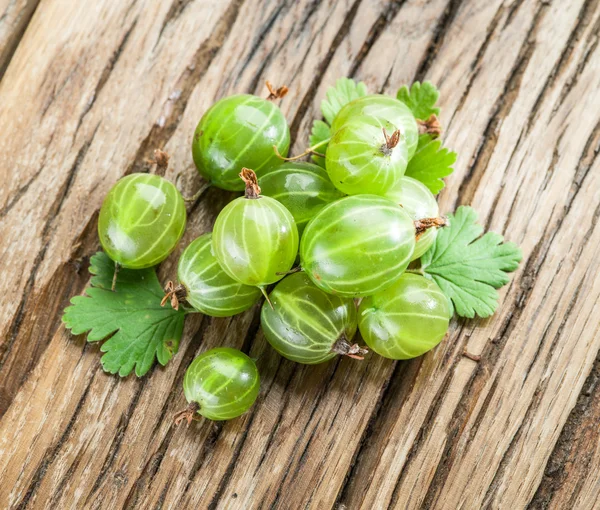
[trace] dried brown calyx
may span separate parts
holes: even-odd
[[[160,149],[155,149],[154,154],[154,161],[157,166],[157,170],[166,170],[168,166],[170,155],[164,151]]]
[[[351,344],[348,340],[345,334],[342,334],[334,344],[332,347],[331,352],[333,352],[340,355],[344,355],[357,360],[363,360],[365,355],[368,353],[368,349],[365,347],[360,347],[357,343]]]
[[[174,423],[177,427],[184,419],[187,423],[188,428],[193,420],[197,420],[201,419],[196,414],[200,408],[200,405],[196,402],[191,402],[186,409],[177,413],[174,418]]]
[[[392,135],[388,135],[384,127],[382,129],[385,140],[385,142],[380,148],[381,152],[386,156],[390,156],[393,149],[399,144],[401,134],[400,130],[397,130],[392,133]]]
[[[278,88],[274,88],[272,84],[268,81],[265,82],[266,86],[270,94],[267,96],[267,100],[274,100],[283,98],[289,91],[288,87],[284,85]]]
[[[145,159],[145,163],[152,165],[156,165],[156,173],[159,175],[164,175],[168,167],[169,159],[170,157],[168,153],[160,149],[155,149],[153,153],[153,159]]]
[[[179,283],[176,287],[172,281],[168,281],[164,288],[165,294],[161,301],[161,306],[164,307],[169,300],[173,309],[178,310],[180,302],[184,300],[187,296],[187,292],[184,286]]]
[[[428,134],[435,138],[441,135],[442,129],[441,125],[438,118],[435,114],[431,114],[427,120],[423,120],[417,119],[418,130],[420,135],[424,134]]]
[[[447,226],[448,222],[447,218],[443,217],[438,217],[434,218],[424,218],[419,220],[415,220],[414,222],[416,233],[416,237],[417,239],[430,228],[439,228]]]
[[[261,189],[258,184],[257,177],[254,171],[250,169],[244,167],[239,174],[246,186],[245,191],[245,198],[250,199],[256,199],[260,198]]]

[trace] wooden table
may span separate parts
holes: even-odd
[[[355,0],[337,1],[201,0],[146,1],[0,0],[0,247],[2,266],[0,285],[0,508],[332,508],[555,508],[598,508],[600,495],[600,330],[600,158],[600,2],[596,0]],[[447,338],[436,350],[414,361],[394,363],[372,355],[362,363],[346,359],[311,368],[285,361],[267,346],[259,327],[259,307],[232,319],[188,318],[180,350],[171,363],[141,379],[109,376],[99,366],[99,348],[67,333],[59,320],[70,297],[81,293],[88,282],[88,257],[98,249],[97,213],[107,191],[123,174],[148,170],[153,148],[164,148],[173,158],[166,176],[188,195],[201,184],[190,155],[191,136],[201,114],[220,96],[242,92],[265,93],[265,79],[291,87],[281,106],[289,121],[296,153],[306,146],[309,130],[326,90],[341,75],[364,80],[372,91],[394,93],[400,84],[428,78],[440,86],[445,142],[459,153],[456,169],[440,196],[441,210],[451,212],[460,204],[473,204],[485,226],[522,245],[525,260],[502,293],[498,312],[488,320],[454,320]],[[243,349],[257,358],[263,381],[258,403],[242,418],[225,423],[197,422],[188,429],[172,427],[173,414],[185,406],[181,383],[184,371],[196,354],[222,343]],[[188,228],[182,246],[211,227],[216,214],[234,195],[210,188],[190,207]],[[161,281],[173,276],[180,248],[159,269]]]

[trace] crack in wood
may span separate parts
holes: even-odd
[[[21,510],[27,508],[34,497],[36,492],[47,472],[49,466],[51,466],[57,458],[62,446],[64,445],[71,433],[78,419],[79,415],[83,409],[92,385],[94,379],[99,370],[99,364],[92,371],[90,375],[89,382],[77,403],[74,411],[64,431],[57,442],[48,448],[40,463],[34,472],[30,484],[27,488],[23,497],[19,502],[14,505],[14,508]]]
[[[146,378],[136,382],[137,386],[130,402],[126,410],[120,417],[106,457],[105,458],[99,473],[86,500],[86,504],[89,504],[92,497],[99,487],[103,484],[119,453],[126,433],[133,415],[137,407],[145,387],[149,379]],[[113,392],[115,388],[113,385]]]
[[[83,121],[92,108],[118,62],[132,33],[136,26],[139,18],[136,17],[124,34],[118,46],[110,57],[106,65],[102,71],[92,94],[89,100],[79,118],[73,134],[73,140],[75,140]]]
[[[450,419],[447,432],[447,442],[425,497],[425,506],[438,502],[437,495],[447,479],[447,472],[453,464],[468,415],[466,411],[468,403],[480,399],[484,386],[488,385],[488,392],[469,432],[467,442],[477,434],[491,401],[498,390],[498,377],[489,383],[490,373],[494,371],[499,372],[502,368],[498,364],[509,337],[520,320],[522,311],[528,302],[548,253],[557,247],[560,236],[556,235],[563,232],[563,222],[571,210],[572,205],[581,203],[586,184],[594,174],[591,170],[594,166],[600,140],[599,124],[595,126],[589,136],[577,166],[563,211],[558,215],[560,203],[546,206],[553,221],[549,221],[521,273],[515,278],[506,295],[515,297],[504,302],[510,311],[505,318],[496,337],[486,344],[482,358],[465,387],[464,393]],[[344,459],[344,467],[347,467],[335,498],[335,504],[341,507],[347,505],[349,496],[355,493],[365,486],[356,484],[366,468],[369,482],[373,476],[367,471],[376,455],[384,450],[384,442],[378,444],[373,436],[391,425],[386,421],[399,412],[392,407],[397,403],[397,390],[409,381],[395,381],[398,376],[416,377],[418,370],[407,375],[400,371],[400,366],[417,367],[417,361],[409,364],[397,364],[395,368],[386,373],[390,376],[378,386],[379,393],[372,393],[378,396],[369,411],[364,427],[352,442],[353,451],[350,461]],[[316,399],[312,399],[313,405],[303,433],[295,444],[282,479],[277,478],[265,494],[256,493],[262,498],[259,506],[283,505],[286,493],[301,483],[317,444],[316,435],[319,431],[330,431],[342,408],[342,401],[336,406],[332,405],[327,418],[332,420],[330,425],[316,418],[327,397],[325,390],[321,390]],[[506,119],[516,99],[510,95],[516,87],[518,93],[524,71],[531,57],[531,44],[535,45],[534,36],[530,33],[520,50],[520,54],[506,81],[504,90],[496,102],[491,121],[496,123],[487,125],[470,172],[461,185],[461,204],[478,190],[492,154],[496,149],[495,133],[499,125]],[[137,169],[146,170],[143,161],[157,143],[167,144],[178,125],[193,89],[196,85],[195,78],[184,72],[177,84],[185,83],[184,104],[170,99],[165,103],[165,116],[160,125],[152,128],[140,147],[127,171],[129,173]],[[150,437],[160,443],[158,448],[144,458],[146,464],[127,495],[126,506],[138,506],[146,490],[167,462],[173,435],[171,428],[163,433],[161,427],[162,422],[158,420],[154,425]],[[451,379],[447,375],[433,399],[425,421],[419,431],[397,480],[391,496],[390,505],[398,503],[400,490],[410,467],[427,446],[427,440],[432,432],[433,422],[447,396]],[[581,308],[582,280],[568,307],[569,312],[563,316],[556,335],[551,338],[550,333],[553,322],[547,322],[533,359],[524,373],[526,378],[539,371],[542,362],[544,371],[550,366],[568,317],[572,315],[577,308]],[[517,444],[527,431],[536,412],[537,404],[546,391],[546,386],[537,386],[535,395],[499,465],[492,483],[487,489],[486,503],[493,501],[497,496],[499,485],[517,452]],[[443,17],[448,21],[437,23],[435,39],[429,44],[418,67],[417,76],[424,77],[437,62],[439,48],[450,43],[445,40],[461,8],[461,2],[453,1],[446,6]],[[315,66],[320,75],[315,75],[309,93],[304,96],[293,122],[296,135],[313,101],[335,53],[348,39],[349,29],[341,26],[334,39],[335,50],[331,48]],[[256,410],[252,415],[244,424],[243,437],[237,437],[236,448],[230,458],[225,460],[225,476],[218,484],[217,490],[211,494],[207,492],[207,497],[212,497],[210,504],[214,507],[231,503],[222,499],[226,493],[231,493],[230,484],[237,478],[235,464],[240,458],[241,452],[248,449],[249,437]],[[559,94],[564,100],[572,91],[583,71],[593,63],[598,42],[591,37],[587,41],[579,40],[586,30],[581,20],[568,39],[578,48],[585,47],[585,51],[576,53],[581,56],[573,72],[574,80],[565,82]],[[472,64],[472,72],[467,89],[473,84],[480,72],[484,56],[489,50],[490,41],[494,38],[503,17],[506,17],[505,28],[520,17],[519,11],[526,2],[519,0],[511,4],[504,12],[498,11],[487,27],[489,31]],[[186,497],[192,497],[198,472],[203,468],[207,458],[219,442],[222,427],[212,428],[202,441],[205,450],[197,457],[191,471],[186,466],[187,485],[180,501],[184,503]],[[352,42],[359,50],[351,68],[353,73],[359,73],[363,60],[372,57],[371,50],[380,36],[389,26],[389,19],[384,20],[379,12],[364,41]],[[100,495],[117,456],[125,431],[122,419],[114,430],[113,442],[100,471],[103,480],[98,479],[88,499],[97,491]],[[290,398],[287,394],[283,399],[284,405],[279,407],[279,417],[276,424],[269,430],[269,436],[254,474],[259,473],[260,466],[270,458],[278,439],[283,433],[280,424],[290,404]],[[50,495],[53,502],[59,504],[69,484],[68,477],[78,469],[82,453],[78,451],[71,463],[54,486],[54,491]],[[565,136],[564,144],[568,144],[571,131],[567,132],[566,125],[556,142],[551,164],[543,184],[544,188],[552,182],[554,169],[560,162],[561,139]],[[161,486],[156,487],[151,497],[158,507],[172,503],[171,495],[172,485],[171,480],[160,479]],[[25,504],[39,498],[34,481],[39,485],[45,478],[45,471],[55,464],[53,460],[47,464],[40,463],[36,468],[28,490],[34,488]],[[586,245],[593,237],[600,212],[599,205],[592,216],[585,240],[573,248],[576,263],[582,255]],[[537,119],[536,113],[530,114],[527,126],[511,149],[508,166],[513,166],[513,160],[523,148],[522,144],[528,142],[527,137],[528,130]],[[178,16],[184,16],[189,0],[182,0],[185,4],[175,1],[169,9],[161,28],[159,38],[163,36],[163,30]],[[191,67],[197,70],[196,62],[205,62],[207,67],[220,49],[217,38],[209,38],[215,44],[205,47],[201,58],[197,51]],[[278,54],[280,48],[266,49],[265,57],[258,67],[251,81],[255,89],[263,73]],[[539,98],[539,108],[544,107],[550,94],[555,90],[559,80],[552,73],[545,83]],[[259,323],[256,312],[243,342],[242,349],[248,352],[255,341]],[[508,189],[502,184],[496,191],[492,207],[487,219],[488,226],[495,215],[500,203],[505,203],[501,199]],[[514,195],[503,230],[507,229],[514,214],[518,214],[518,207],[522,200],[520,190]],[[464,345],[457,345],[444,352],[445,362],[457,364]],[[333,455],[339,455],[339,446],[332,440],[318,452],[326,459],[331,459]],[[349,25],[357,20],[360,3],[356,0],[347,12],[344,24]],[[591,20],[598,5],[598,0],[586,0],[582,13]],[[184,371],[187,357],[193,355],[194,350],[189,344],[173,383],[174,388]],[[309,488],[303,501],[315,505],[321,482]],[[565,72],[568,64],[561,64],[563,57],[569,62],[576,50],[564,51],[558,64],[558,76]],[[558,485],[548,483],[549,489],[537,489],[545,498],[551,488],[553,499],[556,494],[562,494]],[[403,2],[397,1],[384,6],[393,14],[390,19],[395,17]],[[176,398],[169,394],[162,404],[164,413],[176,403]],[[454,336],[466,345],[468,337],[462,327]],[[278,12],[264,31],[272,30],[282,18]],[[86,232],[93,232],[95,219],[91,219],[80,237],[87,237]],[[363,371],[356,392],[369,381],[365,371]],[[294,370],[286,384],[293,385],[292,379],[301,379],[301,373]],[[288,367],[287,362],[281,362],[276,365],[275,379],[281,367]],[[329,374],[329,382],[337,379],[335,367]],[[313,13],[305,11],[304,23],[309,23]],[[311,47],[301,59],[302,65],[306,64]],[[465,91],[457,104],[462,105],[469,93]],[[564,462],[561,468],[567,478],[569,467]],[[191,206],[191,211],[202,212],[197,203]],[[46,224],[48,236],[52,236],[53,226]],[[385,88],[392,74],[390,70],[384,83]],[[274,501],[272,495],[276,487],[280,487]],[[448,374],[455,373],[455,365],[451,365]],[[295,418],[305,420],[307,414],[300,414]],[[237,16],[237,12],[230,19],[232,26]],[[374,456],[363,462],[362,455]],[[199,79],[204,76],[204,72],[195,75]],[[289,32],[284,41],[292,40]],[[323,465],[319,464],[316,471],[322,471]],[[257,47],[263,45],[264,35]],[[63,269],[59,268],[56,274],[62,274]],[[544,360],[537,358],[547,353]],[[80,123],[89,110],[80,117]],[[558,442],[554,451],[566,451],[566,449],[557,450]],[[48,283],[42,290],[51,288]],[[201,340],[205,333],[198,333]],[[35,287],[35,275],[31,285]],[[557,274],[561,275],[559,263]],[[546,9],[542,2],[540,9]],[[564,250],[558,250],[564,257]],[[414,496],[422,497],[424,493],[418,494]],[[355,393],[352,398],[359,400]],[[229,37],[225,35],[221,43]],[[67,193],[71,185],[67,183]],[[526,231],[518,235],[528,235]],[[355,498],[351,503],[358,503]],[[201,330],[207,326],[203,323]],[[589,216],[586,212],[586,223]],[[580,35],[574,35],[578,30]],[[339,477],[335,482],[337,487]]]
[[[132,161],[124,175],[146,170],[147,162],[156,148],[163,148],[174,134],[193,91],[198,83],[206,73],[210,65],[231,33],[236,19],[245,0],[233,0],[217,22],[210,36],[201,44],[184,72],[179,78],[173,88],[177,93],[175,100],[168,98],[163,109],[166,113],[159,123],[155,124],[140,145]]]
[[[471,74],[468,82],[446,126],[446,132],[449,132],[456,114],[461,111],[465,103],[475,81],[480,74],[483,59],[496,31],[497,26],[505,11],[504,5],[500,5],[500,7],[494,16],[486,29],[486,36],[476,55],[475,59],[471,65]],[[520,2],[515,2],[516,5],[515,12],[524,0]],[[506,22],[505,26],[509,24]]]
[[[446,34],[450,28],[457,14],[462,3],[462,0],[450,0],[439,22],[434,31],[432,39],[424,54],[415,74],[414,81],[423,81],[432,64],[435,59],[440,48],[444,42]]]
[[[203,316],[198,328],[191,338],[182,354],[182,358],[165,400],[158,416],[167,416],[174,415],[174,408],[170,414],[168,410],[181,399],[181,394],[178,390],[182,385],[185,372],[196,355],[206,332],[212,322],[210,317]],[[146,491],[154,479],[163,460],[167,449],[173,437],[175,428],[170,426],[161,441],[157,452],[151,455],[130,489],[123,505],[127,508],[136,507],[141,494]],[[154,441],[159,438],[158,432],[163,423],[159,419],[153,429],[150,437]],[[206,442],[202,451],[205,457],[208,453]],[[218,433],[213,442],[217,440]]]
[[[600,352],[599,352],[574,406],[547,461],[542,479],[528,507],[533,510],[552,507],[575,508],[575,500],[580,492],[580,485],[588,475],[593,453],[587,440],[590,435],[586,428],[596,428],[600,417],[600,386],[598,382],[600,378]],[[567,483],[569,476],[576,482],[573,488],[573,482]]]
[[[184,13],[187,8],[194,0],[173,0],[169,9],[166,14],[164,18],[155,43],[154,48],[155,50],[158,45],[167,27],[173,23]]]
[[[27,0],[22,7],[21,11],[17,13],[12,13],[11,10],[17,2],[11,1],[0,18],[0,29],[3,29],[2,24],[11,23],[10,28],[0,30],[0,36],[4,35],[4,37],[0,37],[0,83],[14,55],[39,4],[40,0]]]
[[[21,297],[8,334],[8,340],[0,345],[0,374],[7,358],[11,351],[20,330],[29,300],[33,291],[37,272],[46,254],[50,237],[54,223],[62,208],[62,206],[68,195],[74,181],[77,173],[98,130],[99,124],[98,124],[89,139],[81,147],[54,202],[49,209],[48,219],[43,228],[41,234],[41,248],[36,257],[33,265],[33,269],[28,279]]]
[[[565,71],[572,57],[575,48],[575,44],[585,31],[592,19],[594,14],[600,4],[600,0],[585,0],[577,18],[577,22],[574,29],[569,36],[564,49],[555,65],[551,71],[549,78],[544,84],[528,116],[526,133],[529,133],[532,125],[548,95],[554,86],[556,81]],[[563,103],[559,100],[558,105]]]
[[[356,74],[362,63],[382,34],[389,25],[394,19],[402,7],[406,2],[406,0],[393,0],[388,3],[385,10],[380,13],[374,24],[371,25],[368,34],[349,69],[348,77],[355,77]],[[390,65],[390,74],[392,70]]]
[[[362,0],[355,0],[347,13],[326,54],[317,67],[315,72],[315,76],[307,89],[290,125],[291,140],[296,140],[300,125],[316,95],[318,88],[322,81],[324,75],[336,51],[349,32],[353,21],[355,18]]]
[[[529,30],[526,35],[512,70],[501,93],[495,103],[492,114],[483,132],[482,139],[476,152],[469,170],[466,174],[458,189],[456,205],[463,205],[471,203],[476,190],[481,180],[495,149],[498,138],[497,131],[503,119],[508,116],[519,94],[525,72],[536,46],[535,35],[539,29],[540,25],[548,6],[541,3],[535,14]]]

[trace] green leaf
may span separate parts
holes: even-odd
[[[342,107],[354,100],[360,97],[367,95],[367,90],[366,85],[362,82],[357,83],[353,80],[348,78],[341,78],[337,80],[335,87],[330,87],[326,93],[326,97],[321,103],[321,109],[323,116],[329,125],[331,125],[335,117]]]
[[[427,186],[433,194],[439,193],[444,186],[444,182],[442,178],[448,176],[454,171],[453,166],[457,157],[456,153],[443,147],[440,139],[434,139],[429,135],[419,135],[417,150],[408,163],[405,175],[417,179]]]
[[[439,115],[440,108],[435,106],[439,96],[439,91],[430,81],[426,81],[421,84],[419,81],[413,83],[412,87],[409,89],[406,85],[400,88],[397,93],[397,99],[406,104],[411,110],[416,119],[427,120],[433,114]]]
[[[100,350],[105,353],[101,360],[104,370],[113,374],[117,373],[122,377],[130,374],[133,369],[138,377],[147,373],[157,359],[163,367],[177,351],[182,333],[185,314],[182,310],[176,311],[169,306],[161,307],[160,302],[164,294],[154,269],[135,270],[121,269],[118,274],[115,291],[111,290],[114,267],[114,263],[104,252],[98,252],[91,259],[90,273],[94,275],[91,280],[91,286],[86,289],[85,296],[76,296],[71,299],[72,306],[66,308],[62,319],[65,325],[75,335],[87,333],[87,342],[96,342],[107,338]]]
[[[457,315],[464,317],[473,318],[476,314],[481,317],[488,317],[494,313],[498,304],[498,294],[496,290],[510,281],[507,273],[516,270],[522,258],[521,249],[513,243],[504,243],[500,234],[489,232],[482,236],[483,228],[477,222],[477,213],[469,206],[460,206],[454,215],[448,215],[450,226],[439,230],[434,245],[421,258],[422,269],[425,275],[435,280],[442,290],[453,303]]]
[[[314,120],[309,141],[311,147],[327,140],[331,137],[331,130],[328,124],[321,120]],[[325,159],[319,156],[313,155],[311,159],[320,166],[325,169]],[[325,155],[328,144],[324,144],[316,151]]]

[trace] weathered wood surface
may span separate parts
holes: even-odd
[[[596,0],[459,0],[336,1],[200,0],[96,2],[4,0],[0,10],[0,70],[11,60],[0,81],[1,154],[0,229],[2,270],[0,304],[0,508],[332,508],[595,508],[600,498],[600,358],[600,258],[600,161],[596,158],[600,145],[600,2]],[[459,152],[459,160],[440,197],[442,211],[472,203],[484,224],[523,246],[525,260],[502,295],[498,314],[487,320],[455,321],[445,342],[427,356],[398,364],[372,356],[361,364],[347,359],[316,367],[302,367],[281,359],[266,345],[259,328],[258,307],[234,319],[188,318],[180,352],[165,369],[157,369],[143,379],[111,377],[100,370],[98,348],[70,336],[60,325],[60,315],[69,298],[87,285],[87,258],[97,250],[96,215],[105,193],[121,175],[150,168],[145,161],[158,146],[173,155],[168,175],[186,194],[200,186],[188,149],[196,121],[215,99],[234,92],[262,92],[265,78],[291,87],[281,105],[290,123],[296,151],[303,147],[324,91],[341,75],[365,80],[371,89],[393,93],[400,83],[429,78],[440,86],[447,144]],[[180,385],[185,368],[198,352],[223,343],[243,349],[257,358],[263,381],[260,399],[248,415],[227,423],[198,422],[188,429],[171,427],[172,415],[185,404]],[[184,243],[210,229],[216,213],[234,195],[210,188],[192,207]],[[180,249],[160,267],[160,278],[172,277]],[[479,363],[463,356],[463,351],[481,355]]]

